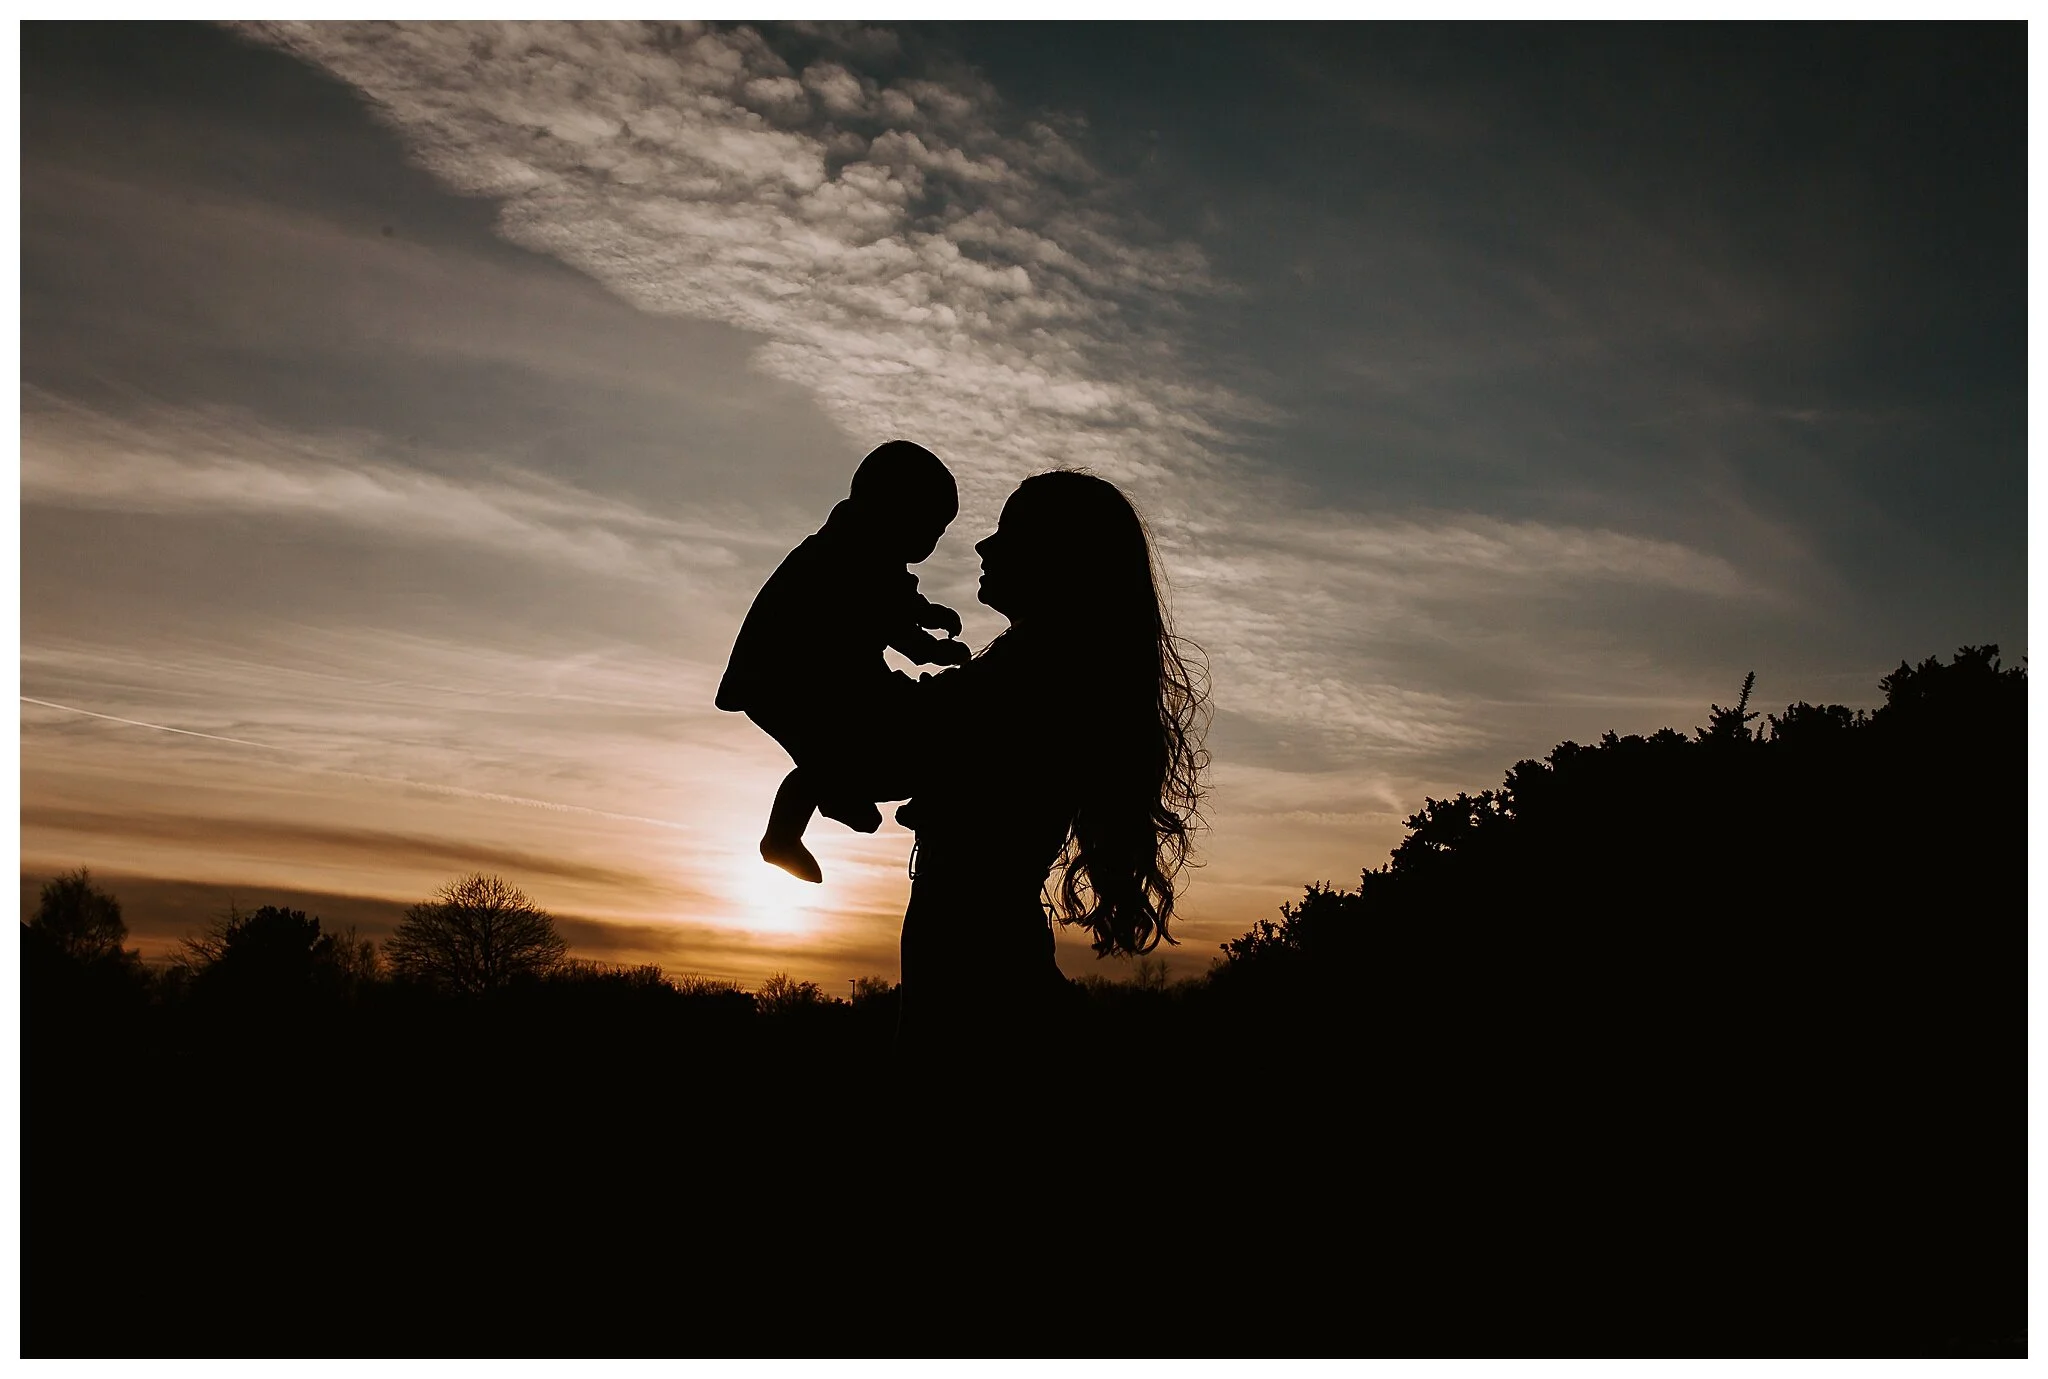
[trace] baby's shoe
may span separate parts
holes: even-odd
[[[771,835],[763,837],[760,844],[760,853],[763,859],[801,879],[815,884],[823,882],[822,871],[815,857],[798,838],[794,840],[777,838]]]

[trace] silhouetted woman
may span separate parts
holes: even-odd
[[[903,1043],[911,1052],[972,1058],[1022,1050],[1047,1033],[1068,986],[1055,961],[1049,914],[1091,929],[1098,954],[1138,954],[1168,940],[1176,874],[1186,859],[1205,757],[1198,740],[1203,691],[1170,628],[1143,522],[1118,487],[1092,475],[1061,471],[1029,478],[1008,499],[995,532],[976,545],[983,564],[978,598],[1011,624],[968,665],[921,682],[916,700],[916,798],[898,816],[917,830],[914,877],[902,935]]]

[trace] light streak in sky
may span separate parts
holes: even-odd
[[[674,821],[598,809],[590,807],[446,784],[359,772],[351,770],[297,763],[300,769],[376,783],[394,785],[492,802],[633,822],[683,832],[693,831],[687,826]],[[21,702],[119,724],[238,745],[289,755],[296,749],[123,717],[21,695]]]
[[[20,701],[107,721],[211,740],[253,747],[263,750],[278,751],[283,749],[242,739],[206,733],[116,716],[42,700],[22,695]]]

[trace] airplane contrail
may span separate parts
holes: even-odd
[[[101,713],[21,695],[21,701],[103,720],[183,735],[253,747],[273,751],[287,750],[243,739],[200,732]]]
[[[650,825],[682,832],[692,831],[688,826],[673,821],[553,801],[457,786],[300,763],[301,769],[377,783],[398,785],[434,792],[546,810],[580,814]],[[288,754],[300,750],[108,714],[22,695],[18,696],[22,702],[120,724]]]

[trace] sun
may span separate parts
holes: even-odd
[[[822,900],[820,887],[797,878],[779,868],[753,857],[745,860],[744,869],[733,888],[741,926],[755,932],[778,933],[806,932],[815,927],[818,908]]]

